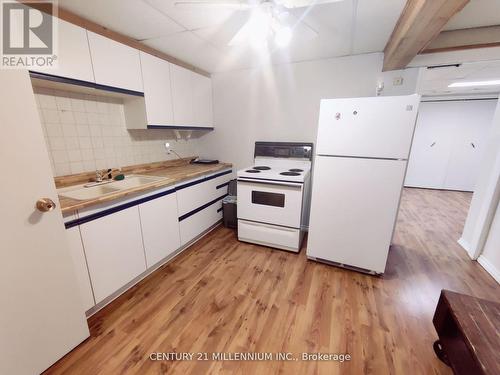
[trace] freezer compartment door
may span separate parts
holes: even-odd
[[[407,159],[410,150],[420,98],[419,94],[408,96],[355,98],[322,100],[321,104],[316,152],[317,155],[329,155],[399,159]]]
[[[406,161],[333,157],[316,157],[313,185],[311,213],[307,251],[308,256],[357,267],[381,273],[384,271],[397,215],[406,166]]]

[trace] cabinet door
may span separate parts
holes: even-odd
[[[444,184],[445,179],[453,142],[453,137],[454,119],[450,117],[454,112],[442,109],[442,103],[429,103],[421,102],[410,155],[405,183],[406,186],[442,189]]]
[[[31,70],[39,72],[75,79],[91,82],[95,82],[93,73],[89,47],[86,30],[58,18],[58,67],[55,69],[39,69],[35,68]]]
[[[179,226],[177,212],[177,203],[176,194],[173,193],[157,199],[144,203],[139,206],[140,215],[146,259],[146,263],[148,268],[160,261],[176,250],[180,247]]]
[[[69,247],[80,291],[81,298],[83,306],[86,311],[93,307],[95,303],[90,280],[83,246],[80,234],[79,227],[76,226],[66,230],[66,234],[69,242]]]
[[[146,270],[145,260],[138,206],[126,209],[81,225],[80,229],[87,259],[90,276],[94,292],[96,303],[98,303],[125,285]]]
[[[443,188],[445,189],[467,191],[474,191],[476,181],[482,155],[482,148],[492,124],[493,115],[497,104],[497,100],[479,101],[458,102],[453,112],[457,119],[452,135],[453,143]]]
[[[183,220],[179,224],[181,241],[181,245],[184,245],[222,219],[222,200],[220,200],[198,212]]]
[[[212,99],[212,86],[211,79],[207,77],[194,73],[193,74],[193,103],[195,115],[195,122],[196,126],[213,127]]]
[[[178,126],[195,126],[195,117],[193,103],[193,73],[189,70],[173,64],[171,64],[170,67],[172,86],[172,100],[173,106],[174,124]]]
[[[135,91],[142,92],[143,87],[140,62],[139,51],[130,47],[100,35],[87,31],[92,61],[96,83]]]
[[[173,125],[173,120],[172,99],[170,73],[170,65],[168,62],[151,55],[141,52],[141,65],[144,84],[144,90],[146,106],[147,121],[148,125]]]

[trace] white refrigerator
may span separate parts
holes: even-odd
[[[321,104],[313,174],[311,211],[307,249],[307,258],[364,272],[379,274],[384,272],[396,221],[420,99],[419,95],[334,99],[322,100]]]

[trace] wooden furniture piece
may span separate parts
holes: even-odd
[[[439,339],[434,344],[434,349],[438,357],[452,368],[455,374],[493,374],[500,374],[500,303],[490,301],[446,290],[442,290],[433,320]]]

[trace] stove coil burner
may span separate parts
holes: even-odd
[[[248,170],[247,170],[244,172],[251,173],[260,173],[260,170],[250,169]]]
[[[305,171],[303,169],[293,168],[288,170],[291,172],[301,172]]]
[[[261,171],[259,170],[270,170],[271,168],[267,166],[254,166],[253,169]]]
[[[280,175],[291,176],[300,176],[300,173],[296,172],[293,172],[287,171],[285,172],[281,172]]]

